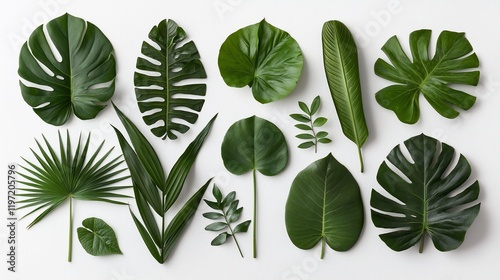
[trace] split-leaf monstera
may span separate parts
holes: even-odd
[[[377,182],[392,196],[387,198],[374,189],[371,194],[372,220],[375,226],[390,229],[388,233],[381,234],[380,238],[392,249],[396,251],[405,250],[420,242],[420,252],[423,251],[425,238],[427,234],[431,237],[435,247],[440,251],[449,251],[458,248],[464,240],[466,232],[480,211],[480,204],[469,205],[477,200],[480,189],[477,180],[469,186],[463,186],[469,178],[471,173],[471,168],[465,157],[460,155],[457,164],[452,166],[456,151],[450,146],[435,139],[422,134],[409,139],[404,142],[411,158],[406,157],[398,145],[387,155],[387,160],[393,167],[389,166],[388,162],[383,162],[377,173]]]
[[[291,240],[299,249],[312,249],[318,242],[322,242],[321,259],[324,255],[325,242],[331,248],[337,251],[347,251],[357,242],[364,224],[364,217],[363,204],[359,186],[354,178],[347,168],[337,161],[330,152],[325,158],[316,161],[300,172],[293,181],[286,204],[285,213],[285,221],[288,234]]]
[[[478,85],[480,71],[466,71],[479,67],[479,61],[470,43],[465,37],[464,33],[442,31],[437,40],[435,55],[430,59],[429,54],[429,47],[431,36],[431,30],[419,30],[410,33],[410,47],[413,60],[411,61],[403,50],[396,36],[390,38],[382,48],[384,52],[388,57],[392,65],[382,59],[378,59],[375,64],[375,73],[381,77],[396,83],[380,90],[376,95],[377,102],[384,108],[394,111],[400,121],[410,124],[416,123],[420,117],[419,98],[421,93],[430,104],[438,113],[447,118],[455,118],[460,114],[456,109],[468,110],[474,105],[476,98],[463,91],[451,88],[448,84]]]
[[[105,107],[104,103],[108,101],[114,94],[116,69],[112,45],[103,33],[93,24],[82,19],[69,14],[65,14],[46,23],[47,37],[41,25],[35,29],[21,49],[19,60],[19,74],[22,79],[20,85],[23,98],[33,109],[38,116],[47,123],[58,126],[67,122],[73,112],[79,118],[84,120],[94,118]]]
[[[254,98],[261,103],[267,103],[281,99],[289,95],[296,85],[300,77],[303,65],[303,57],[299,46],[295,39],[286,32],[262,20],[261,22],[243,28],[231,34],[222,45],[220,49],[218,60],[219,69],[222,77],[228,86],[241,88],[247,86],[251,87]]]
[[[184,42],[187,36],[184,30],[171,19],[161,21],[158,25],[153,27],[149,34],[149,39],[154,43],[143,42],[141,51],[144,57],[138,57],[136,65],[137,69],[134,75],[135,92],[139,108],[143,115],[143,119],[147,125],[152,126],[151,130],[153,134],[164,139],[167,137],[173,140],[178,138],[178,133],[186,133],[189,129],[188,124],[193,124],[198,120],[198,115],[204,104],[204,97],[206,93],[206,84],[188,83],[192,79],[206,78],[206,73],[196,46],[193,41]]]
[[[253,227],[253,257],[256,258],[257,252],[256,246],[257,200],[256,170],[267,176],[273,176],[278,174],[286,167],[288,160],[288,149],[285,137],[277,126],[266,120],[255,116],[237,121],[229,128],[224,137],[221,147],[222,158],[225,166],[228,171],[236,175],[241,175],[251,171],[253,176],[254,198]]]

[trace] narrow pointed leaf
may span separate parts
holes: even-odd
[[[233,229],[233,233],[247,232],[250,224],[252,222],[249,220],[246,221],[239,224]]]
[[[178,197],[183,187],[190,170],[206,138],[210,131],[213,124],[217,117],[216,114],[207,124],[204,128],[198,135],[189,145],[184,152],[179,158],[172,168],[169,174],[165,185],[165,189],[161,190],[165,193],[165,201],[164,210],[165,212],[174,204]]]
[[[361,153],[361,148],[368,137],[368,130],[363,109],[361,87],[359,71],[357,47],[353,37],[347,27],[342,23],[338,21],[329,21],[324,24],[322,33],[323,47],[323,58],[326,75],[331,94],[344,135],[358,146],[358,153],[360,158],[361,172],[363,172],[363,163]]]
[[[227,207],[234,201],[236,196],[236,192],[234,191],[232,191],[223,199],[222,204],[223,207]]]
[[[313,129],[309,126],[304,124],[296,124],[295,127],[301,130],[310,131]]]
[[[228,233],[224,232],[222,233],[220,233],[217,237],[212,240],[211,245],[214,246],[219,246],[223,244],[227,241],[227,237],[231,236]]]
[[[297,121],[305,123],[309,123],[310,122],[310,118],[306,115],[302,114],[290,114],[290,117]]]
[[[298,148],[305,149],[312,147],[315,145],[314,142],[310,141],[302,143],[299,145],[298,144]]]
[[[299,107],[302,111],[308,115],[311,115],[311,112],[305,103],[301,101],[298,102]]]
[[[310,115],[312,115],[316,114],[321,104],[320,96],[318,94],[313,100],[311,104],[310,111]]]
[[[100,219],[94,217],[85,219],[82,223],[83,227],[79,227],[77,230],[78,238],[83,248],[90,254],[94,256],[101,256],[115,254],[122,254],[114,231],[107,223]]]
[[[137,70],[134,75],[135,92],[139,108],[147,125],[152,126],[151,131],[158,137],[173,139],[177,139],[179,134],[185,133],[190,127],[184,123],[194,124],[198,120],[198,115],[204,104],[204,97],[206,93],[206,85],[192,82],[192,79],[206,78],[206,73],[196,46],[193,41],[185,42],[187,37],[185,31],[172,20],[168,19],[162,21],[151,29],[148,36],[157,46],[144,41],[141,50],[142,56],[137,58]]]
[[[220,190],[217,186],[218,185],[214,185],[213,190],[212,192],[214,196],[216,199],[217,203],[221,204],[222,202],[222,194]]]
[[[203,213],[203,217],[208,218],[206,219],[216,220],[221,219],[225,216],[223,214],[214,212],[205,212],[207,213]]]
[[[211,231],[219,231],[227,228],[228,225],[224,222],[216,222],[214,223],[210,224],[204,228],[206,229],[204,230]]]
[[[455,156],[455,150],[450,146],[422,134],[406,140],[404,144],[409,152],[410,158],[405,157],[399,146],[394,147],[387,157],[387,162],[383,162],[377,173],[377,182],[388,192],[389,196],[385,196],[373,189],[370,202],[372,209],[371,213],[374,226],[389,229],[387,233],[380,234],[380,238],[392,249],[396,251],[405,250],[418,243],[423,242],[425,235],[429,235],[436,248],[440,251],[449,251],[458,248],[464,240],[466,232],[480,211],[480,203],[473,204],[479,197],[479,183],[476,181],[469,186],[464,186],[469,179],[471,172],[471,168],[465,157],[460,154],[457,164],[451,165]],[[394,167],[389,167],[389,162]]]
[[[299,134],[295,136],[296,138],[301,139],[315,139],[315,137],[313,135],[309,134]]]
[[[364,224],[364,211],[359,186],[351,173],[329,153],[325,158],[318,160],[307,167],[298,174],[293,181],[285,208],[285,222],[288,235],[295,246],[302,249],[311,249],[324,238],[329,247],[337,251],[347,251],[357,242]]]
[[[166,229],[164,235],[165,237],[163,249],[163,262],[165,262],[169,256],[172,250],[177,243],[181,235],[184,231],[188,225],[194,215],[203,196],[206,190],[212,179],[209,179],[184,205],[174,217]]]
[[[157,247],[146,229],[133,213],[131,210],[130,212],[133,218],[135,224],[146,246],[150,252],[153,257],[160,263],[164,262],[161,257]]]
[[[313,127],[320,127],[324,125],[327,121],[327,119],[323,117],[319,117],[313,121]]]
[[[142,165],[152,179],[156,186],[160,187],[164,185],[165,180],[165,175],[164,170],[158,156],[151,145],[146,138],[140,131],[135,124],[132,123],[129,118],[122,113],[117,106],[113,103],[115,111],[126,130],[136,154]]]

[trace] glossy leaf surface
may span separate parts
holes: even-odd
[[[136,64],[137,70],[134,75],[135,90],[139,108],[147,125],[152,126],[151,131],[158,137],[173,139],[177,139],[179,133],[184,133],[189,130],[188,124],[195,123],[203,106],[206,92],[206,85],[194,82],[193,79],[206,78],[206,73],[196,46],[193,41],[185,42],[187,37],[186,32],[171,19],[161,21],[158,25],[153,27],[148,36],[153,43],[147,41],[143,42],[141,50],[143,57],[139,57]]]
[[[479,195],[479,183],[476,181],[469,186],[465,185],[471,174],[471,168],[465,157],[459,154],[457,164],[452,164],[456,156],[453,147],[422,134],[406,140],[404,144],[410,154],[408,159],[402,151],[402,147],[396,146],[387,157],[387,162],[383,162],[377,173],[377,181],[390,196],[385,196],[376,190],[372,190],[371,200],[372,212],[372,220],[375,226],[390,229],[389,232],[381,234],[380,238],[392,249],[396,251],[405,250],[420,242],[420,251],[422,252],[426,235],[430,236],[436,248],[441,251],[448,251],[456,249],[462,244],[467,230],[478,214],[480,209],[480,203],[474,204]]]
[[[322,32],[323,56],[324,66],[329,87],[331,94],[344,135],[357,145],[361,168],[361,173],[364,170],[362,157],[361,148],[368,138],[368,130],[364,114],[362,98],[361,85],[359,72],[357,47],[353,37],[349,30],[344,24],[339,21],[329,21],[324,24]]]
[[[220,49],[218,60],[219,69],[223,79],[228,86],[240,88],[246,86],[251,87],[254,98],[261,103],[267,103],[287,97],[295,87],[300,77],[303,65],[303,60],[302,53],[298,44],[288,33],[262,20],[261,22],[243,28],[233,33],[225,40]]]
[[[409,39],[412,61],[406,54],[396,36],[391,37],[382,48],[389,59],[390,63],[378,58],[375,64],[375,73],[381,77],[396,83],[380,90],[376,94],[376,100],[382,107],[394,111],[400,121],[410,124],[416,123],[420,117],[419,98],[421,92],[424,97],[438,113],[447,118],[455,118],[460,114],[456,109],[468,110],[474,105],[476,98],[468,93],[450,87],[449,84],[477,85],[479,80],[480,72],[474,69],[479,66],[479,61],[464,33],[445,31],[441,32],[437,40],[434,57],[430,57],[429,53],[431,34],[431,30],[418,30],[411,33]]]
[[[115,254],[122,254],[120,249],[118,243],[114,230],[104,221],[98,218],[93,217],[85,219],[82,223],[83,227],[79,227],[77,230],[78,237],[80,242],[82,246],[90,255],[97,256],[101,256]]]
[[[284,169],[288,161],[288,150],[286,140],[280,129],[272,123],[256,116],[254,116],[238,121],[229,128],[223,140],[221,151],[224,164],[228,171],[239,176],[252,170],[256,170],[265,175],[270,176],[276,175]]]
[[[34,208],[23,217],[42,211],[27,227],[30,228],[42,220],[65,202],[69,201],[70,222],[69,229],[69,238],[68,261],[72,260],[73,210],[73,200],[97,201],[123,205],[127,204],[116,199],[128,198],[128,196],[114,192],[130,187],[115,185],[129,177],[121,174],[127,169],[119,168],[123,161],[118,157],[107,160],[113,150],[111,149],[101,155],[104,142],[99,145],[93,154],[89,154],[90,134],[82,144],[79,138],[75,152],[73,149],[70,136],[68,131],[65,142],[59,132],[59,154],[43,135],[44,147],[36,140],[39,152],[32,151],[36,161],[31,161],[23,159],[27,165],[20,165],[24,171],[18,173],[23,178],[18,181],[26,187],[19,187],[20,192],[18,196],[26,198],[17,202],[21,205],[16,209]]]
[[[177,200],[185,184],[187,177],[208,134],[217,116],[211,119],[205,127],[189,145],[173,166],[166,177],[158,156],[148,141],[135,125],[115,105],[115,110],[128,134],[132,145],[130,145],[121,132],[115,128],[115,132],[118,138],[126,162],[130,170],[133,183],[135,197],[141,220],[131,211],[134,222],[145,244],[153,257],[160,263],[164,263],[169,257],[195,213],[200,202],[209,184],[210,179],[191,197],[175,215],[169,223],[167,219],[167,213]],[[157,219],[162,219],[159,226]]]
[[[22,46],[19,59],[19,74],[22,79],[20,83],[21,91],[24,99],[45,122],[57,126],[66,123],[73,113],[79,118],[84,120],[95,118],[100,111],[105,108],[105,104],[113,95],[115,87],[116,65],[111,43],[101,31],[93,24],[82,19],[69,14],[65,14],[46,23],[47,37],[44,32],[44,26],[37,27],[30,36],[27,42]]]
[[[325,242],[331,248],[337,251],[347,251],[357,242],[364,224],[364,217],[363,206],[359,186],[351,173],[330,154],[325,157],[316,161],[300,172],[293,181],[285,208],[285,221],[288,235],[296,247],[303,249],[311,249],[321,241],[322,245],[321,259],[323,258]]]

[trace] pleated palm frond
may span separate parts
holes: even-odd
[[[90,133],[82,146],[81,135],[79,138],[75,153],[73,153],[69,132],[67,132],[66,145],[59,131],[59,156],[43,135],[44,148],[38,140],[35,140],[39,150],[38,153],[31,149],[36,160],[30,161],[24,158],[25,165],[20,165],[23,171],[18,174],[23,178],[18,182],[26,186],[18,189],[22,192],[17,195],[25,197],[18,202],[21,206],[16,209],[33,208],[22,218],[42,211],[27,227],[30,228],[36,224],[68,200],[70,208],[70,239],[68,261],[71,261],[73,199],[106,202],[116,204],[127,204],[116,199],[130,197],[114,192],[131,186],[116,186],[114,185],[130,177],[122,174],[127,168],[119,168],[123,161],[120,156],[106,161],[113,149],[108,150],[104,155],[99,156],[104,144],[104,140],[98,147],[95,152],[88,157],[90,142]]]

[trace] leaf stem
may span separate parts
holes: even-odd
[[[363,159],[362,155],[361,148],[360,146],[357,146],[358,150],[359,159],[360,161],[361,173],[365,172],[364,171],[364,166]]]
[[[256,171],[257,170],[253,169],[253,178],[254,192],[254,196],[253,223],[253,258],[256,258],[257,256],[256,240],[257,222],[257,194],[256,175]]]
[[[69,230],[68,256],[68,262],[71,262],[72,260],[72,244],[73,234],[72,236],[73,228],[73,201],[72,196],[69,196]]]
[[[317,152],[318,140],[316,134],[316,132],[315,132],[313,123],[312,114],[309,114],[310,123],[311,127],[311,130],[313,134],[314,140],[314,148],[316,154]]]
[[[224,218],[225,221],[228,226],[228,227],[235,242],[239,252],[242,258],[244,258],[240,247],[236,237],[230,224],[227,218],[227,214],[222,207],[222,210]]]
[[[426,238],[425,230],[422,236],[420,245],[419,249],[419,253],[423,253],[423,251],[425,243],[425,236]]]
[[[320,259],[323,259],[324,258],[325,246],[325,237],[323,237],[322,240],[321,246],[321,250]]]

